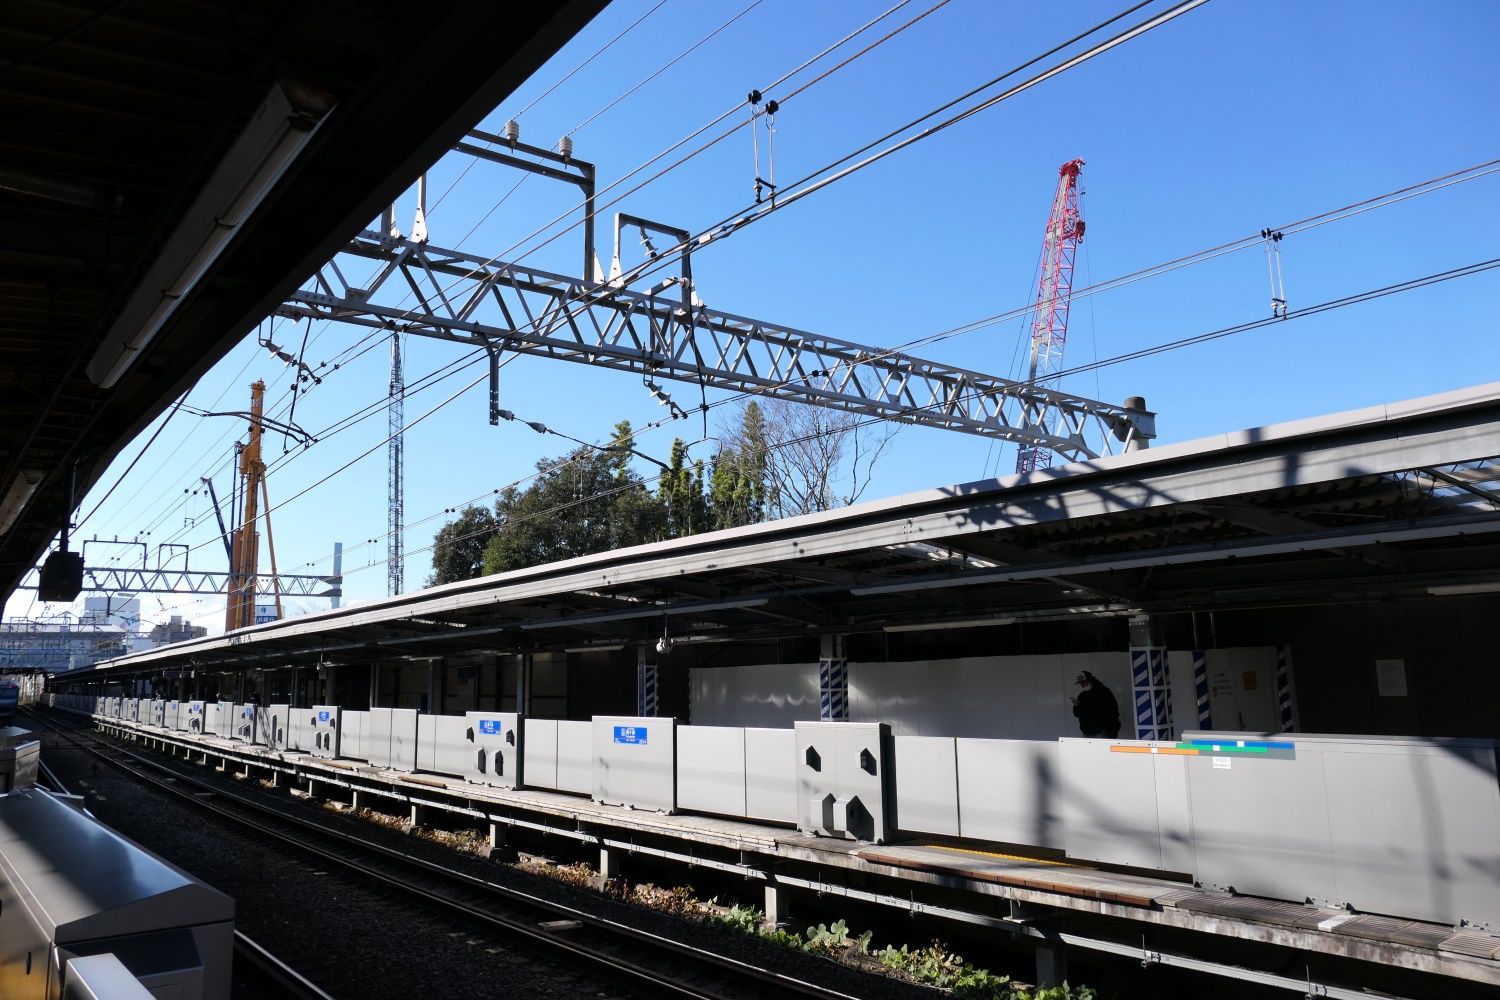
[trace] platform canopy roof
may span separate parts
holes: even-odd
[[[176,644],[103,663],[95,671],[269,665],[488,651],[519,652],[649,642],[666,632],[679,642],[741,642],[823,634],[1203,610],[1372,601],[1500,591],[1500,382],[1431,397],[1229,434],[1011,477],[931,490],[822,513],[584,557]]]
[[[598,12],[606,0],[515,3],[475,0],[370,3],[363,0],[130,0],[5,0],[0,18],[0,557],[0,598],[7,597],[40,557],[66,517],[69,473],[80,497],[128,442],[306,278]]]

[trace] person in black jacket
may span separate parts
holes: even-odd
[[[1087,670],[1077,674],[1076,682],[1081,688],[1080,694],[1072,699],[1074,715],[1078,720],[1083,736],[1093,738],[1118,738],[1120,723],[1118,706],[1113,693]]]

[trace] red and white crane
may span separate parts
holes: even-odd
[[[1084,160],[1074,159],[1059,167],[1059,180],[1045,233],[1038,291],[1033,313],[1027,383],[1046,388],[1054,388],[1061,368],[1067,333],[1075,256],[1086,227],[1079,210],[1077,184]],[[1050,467],[1053,452],[1045,446],[1024,442],[1019,446],[1016,468],[1018,474]],[[1023,413],[1023,428],[1035,427],[1040,421],[1041,413],[1028,406]]]

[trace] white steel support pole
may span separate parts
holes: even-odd
[[[637,715],[644,717],[655,717],[658,713],[658,667],[654,662],[650,662],[650,653],[647,645],[643,644],[637,647]]]
[[[846,721],[848,717],[848,666],[844,651],[844,637],[840,635],[826,635],[822,637],[819,663],[820,719],[826,721]]]

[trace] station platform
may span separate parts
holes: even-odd
[[[1141,944],[1147,928],[1194,932],[1500,987],[1500,936],[1467,929],[1264,899],[1197,887],[1187,880],[1081,864],[995,845],[993,850],[951,846],[929,840],[879,844],[805,834],[786,827],[706,815],[667,814],[598,803],[584,796],[545,790],[507,790],[439,774],[390,770],[353,760],[329,759],[218,736],[164,730],[128,720],[93,720],[105,732],[177,754],[194,755],[246,773],[261,772],[277,783],[302,784],[315,797],[341,787],[356,806],[380,799],[410,813],[412,825],[424,825],[434,813],[450,813],[489,831],[491,846],[503,846],[511,829],[538,831],[598,848],[602,875],[615,875],[626,856],[643,855],[692,868],[713,868],[764,884],[767,920],[783,919],[798,892],[847,898],[1020,935],[1056,941],[1050,925],[1086,924],[1095,938],[1085,942],[1064,934],[1068,942],[1159,962],[1165,956]]]

